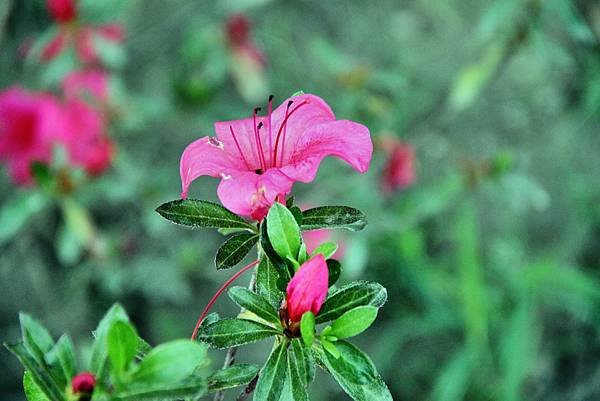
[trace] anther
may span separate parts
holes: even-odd
[[[257,129],[260,130],[263,126],[263,122],[259,122]]]

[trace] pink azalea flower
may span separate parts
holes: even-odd
[[[106,72],[98,69],[75,71],[66,76],[63,80],[62,85],[63,92],[67,100],[80,99],[88,99],[102,102],[106,102],[108,98],[108,76]]]
[[[76,0],[46,0],[46,4],[49,12],[51,16],[57,23],[62,24],[68,23],[75,19],[77,14]]]
[[[388,154],[388,159],[384,167],[381,178],[381,184],[384,192],[392,192],[396,190],[403,189],[413,184],[415,180],[415,153],[414,149],[411,145],[401,142],[394,138],[384,138],[381,142],[383,148]]]
[[[251,29],[251,24],[249,19],[243,14],[235,14],[228,19],[226,27],[227,38],[231,48],[237,57],[248,58],[263,66],[266,64],[266,58],[263,53],[254,42],[250,33]]]
[[[182,186],[182,198],[187,197],[188,188],[193,180],[204,175],[222,178],[217,194],[223,205],[235,213],[261,220],[273,202],[289,193],[295,181],[310,182],[315,178],[321,159],[330,155],[341,158],[362,174],[368,169],[372,154],[372,144],[368,128],[350,120],[336,120],[329,106],[320,98],[314,95],[302,94],[289,99],[273,111],[270,96],[267,116],[258,116],[256,108],[252,118],[215,123],[216,137],[203,137],[188,145],[181,156],[180,171]]]
[[[64,122],[59,103],[50,95],[38,93],[30,93],[18,87],[14,87],[0,93],[0,160],[5,161],[8,167],[10,176],[15,183],[24,185],[31,184],[33,180],[30,169],[32,162],[39,162],[48,163],[52,156],[52,145],[64,127]]]
[[[89,175],[98,175],[110,166],[114,150],[113,144],[105,134],[106,129],[104,116],[98,111],[88,104],[78,99],[67,100],[63,110],[66,114],[66,130],[63,132],[62,143],[66,148],[70,164],[76,167],[84,168]]]
[[[81,394],[79,393],[91,394],[93,391],[96,384],[96,378],[92,373],[88,372],[82,372],[73,377],[71,382],[71,386],[73,394]]]
[[[310,311],[317,316],[326,297],[328,289],[328,270],[326,262],[323,256],[319,254],[309,260],[302,265],[288,284],[286,291],[286,304],[289,318],[293,322],[298,322],[304,313]]]
[[[106,41],[118,44],[123,42],[125,36],[123,27],[119,24],[113,23],[99,26],[82,24],[70,25],[60,24],[58,33],[48,42],[42,50],[41,57],[41,61],[50,61],[59,55],[69,46],[73,47],[77,56],[81,62],[91,65],[100,63],[99,55],[95,43],[95,39],[102,39]]]

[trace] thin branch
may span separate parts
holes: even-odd
[[[245,401],[254,390],[256,387],[259,377],[257,374],[250,382],[240,395],[238,397],[235,401]]]

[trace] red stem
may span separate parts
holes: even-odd
[[[260,260],[257,260],[244,267],[225,282],[221,288],[219,289],[208,303],[197,322],[191,337],[192,341],[196,338],[197,334],[202,322],[208,313],[210,309],[222,292],[242,274],[246,271],[258,264]]]

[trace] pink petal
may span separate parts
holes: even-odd
[[[286,291],[286,301],[290,320],[295,322],[299,321],[304,313],[310,311],[317,316],[326,297],[328,289],[328,270],[326,262],[323,255],[319,254],[304,263],[298,270],[288,284]]]
[[[367,172],[370,164],[373,148],[368,128],[361,124],[346,120],[341,120],[318,125],[309,129],[298,138],[293,148],[293,152],[281,170],[292,179],[308,183],[314,179],[320,163],[325,156],[335,156],[345,161],[361,173]]]
[[[103,25],[97,28],[98,34],[108,41],[119,43],[124,41],[125,35],[125,31],[122,25],[116,23]]]
[[[77,35],[75,43],[77,55],[82,62],[89,64],[94,64],[98,59],[98,55],[94,43],[93,38],[94,34],[93,29],[88,27],[83,27],[85,28],[81,28]]]
[[[239,170],[245,169],[242,161],[231,157],[225,149],[224,144],[215,138],[206,136],[195,141],[188,145],[181,156],[180,165],[180,174],[182,185],[182,198],[187,197],[188,189],[192,181],[201,176],[206,175],[214,177],[219,177],[223,175],[228,176]]]
[[[292,99],[293,103],[289,110],[293,110],[303,103],[288,119],[285,140],[285,149],[284,144],[283,130],[280,136],[278,162],[292,153],[292,146],[304,132],[314,125],[335,120],[335,116],[328,105],[320,98],[314,95],[304,94],[286,99],[282,104],[273,111],[271,119],[272,123],[271,138],[269,138],[268,121],[266,114],[266,108],[261,109],[263,116],[257,118],[256,123],[263,122],[264,127],[260,131],[261,143],[267,164],[271,167],[279,129],[284,120],[288,102]],[[236,149],[236,145],[231,134],[230,126],[234,132],[242,152],[248,161],[252,170],[260,168],[257,143],[255,139],[253,118],[242,119],[215,123],[215,131],[218,138],[225,143],[228,148]]]
[[[41,56],[42,61],[49,61],[53,59],[61,53],[66,45],[67,39],[66,35],[60,32],[46,44],[42,51]]]
[[[234,173],[229,176],[224,176],[218,188],[218,196],[222,204],[227,208],[238,215],[251,217],[256,220],[261,220],[266,214],[271,205],[275,202],[278,195],[284,195],[290,192],[293,182],[287,176],[283,174],[277,169],[271,169],[261,175],[251,172],[238,172]]]
[[[90,95],[97,100],[106,101],[108,96],[108,76],[103,70],[85,70],[81,71],[75,71],[66,76],[62,83],[62,88],[66,98],[69,100],[84,98]]]

